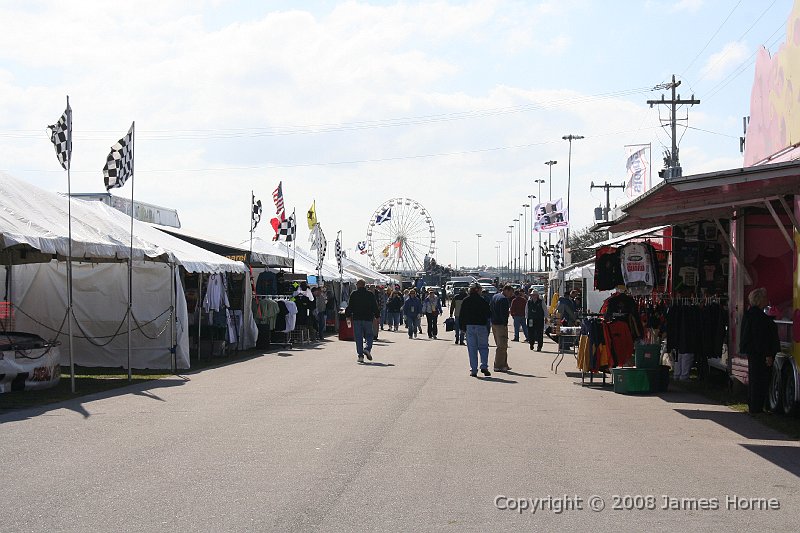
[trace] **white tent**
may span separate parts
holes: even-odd
[[[277,255],[294,259],[294,272],[307,275],[317,275],[317,258],[316,251],[308,251],[296,245],[291,246],[285,242],[281,241],[268,241],[257,237],[253,239],[253,250],[261,253],[268,254]],[[340,275],[336,266],[324,260],[321,271],[324,280],[333,282],[340,280]],[[355,281],[357,278],[345,270],[342,278],[344,282]],[[333,247],[329,245],[328,255],[332,254]]]
[[[394,283],[395,280],[366,266],[346,257],[344,257],[342,261],[344,270],[352,275],[362,279],[372,284],[387,284]]]
[[[4,274],[11,273],[11,292],[5,296],[14,303],[16,311],[16,327],[51,339],[63,336],[67,304],[65,259],[69,253],[67,198],[0,173],[0,264],[6,265]],[[130,220],[128,216],[101,203],[72,199],[73,312],[79,329],[74,352],[76,364],[99,366],[124,366],[126,359],[120,352],[127,351],[127,329],[119,327],[127,311],[127,265],[119,264],[131,255]],[[246,272],[245,266],[165,234],[144,223],[135,221],[133,244],[133,316],[138,323],[131,338],[132,349],[131,366],[137,368],[171,368],[172,332],[176,349],[175,361],[178,368],[189,368],[187,321],[185,298],[175,266],[181,266],[190,272],[218,273],[227,272]],[[175,307],[174,322],[170,318],[173,301]],[[243,335],[245,343],[255,342]]]
[[[563,284],[564,281],[578,281],[582,283],[583,292],[582,297],[585,303],[587,312],[594,313],[598,313],[604,302],[615,291],[599,291],[594,288],[594,278],[595,274],[594,257],[590,259],[573,264],[557,272],[551,272],[550,277],[551,286],[563,296],[564,289]]]

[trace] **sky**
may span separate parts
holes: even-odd
[[[764,45],[773,53],[783,41],[793,0],[662,0],[597,2],[592,0],[436,2],[333,2],[153,0],[120,3],[73,1],[4,1],[0,7],[0,170],[51,191],[66,191],[66,175],[57,161],[45,127],[58,121],[69,94],[74,124],[72,191],[103,192],[102,169],[110,148],[136,121],[135,199],[177,209],[184,229],[231,242],[248,240],[251,189],[266,209],[255,236],[271,239],[272,191],[282,181],[286,205],[300,214],[300,244],[307,246],[306,211],[315,200],[318,218],[330,243],[340,229],[349,257],[364,261],[353,251],[378,207],[391,198],[408,197],[425,206],[435,226],[435,259],[443,264],[474,265],[489,265],[507,262],[508,229],[533,194],[543,200],[569,197],[572,231],[591,225],[606,193],[589,185],[625,181],[625,145],[651,143],[654,175],[670,142],[668,130],[659,127],[667,108],[645,104],[669,92],[651,89],[677,75],[681,98],[697,97],[702,103],[681,110],[680,157],[684,175],[741,167],[742,118],[748,114],[756,51]],[[622,190],[612,190],[612,207],[628,200]],[[573,142],[570,166],[567,133],[585,136]],[[129,198],[130,184],[111,193]],[[558,160],[549,179],[547,160]]]

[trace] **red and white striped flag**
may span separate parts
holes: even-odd
[[[273,198],[276,208],[276,214],[279,216],[280,220],[285,220],[285,208],[283,195],[282,190],[282,182],[279,182],[278,186],[273,192]]]

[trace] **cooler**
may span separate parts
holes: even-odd
[[[338,336],[339,340],[348,341],[354,341],[354,333],[352,321],[350,318],[346,317],[344,313],[339,313],[339,331]]]
[[[614,392],[621,394],[643,394],[661,392],[666,392],[669,381],[669,366],[658,366],[655,368],[613,368],[612,371],[614,386]]]

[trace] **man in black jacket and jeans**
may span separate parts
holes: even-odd
[[[373,320],[380,317],[380,312],[374,295],[366,290],[366,283],[362,278],[356,282],[357,289],[351,296],[347,307],[345,311],[346,316],[351,317],[353,325],[354,337],[358,358],[358,363],[364,363],[364,357],[371,361],[372,359],[371,351],[374,337],[373,324]],[[366,338],[366,346],[363,345]]]
[[[478,367],[478,355],[480,352],[480,365],[481,371],[486,377],[491,375],[488,369],[488,332],[487,325],[491,316],[489,305],[481,296],[482,288],[478,283],[471,285],[469,296],[465,298],[461,304],[458,323],[461,330],[465,332],[470,363],[470,373],[471,377],[477,377]]]

